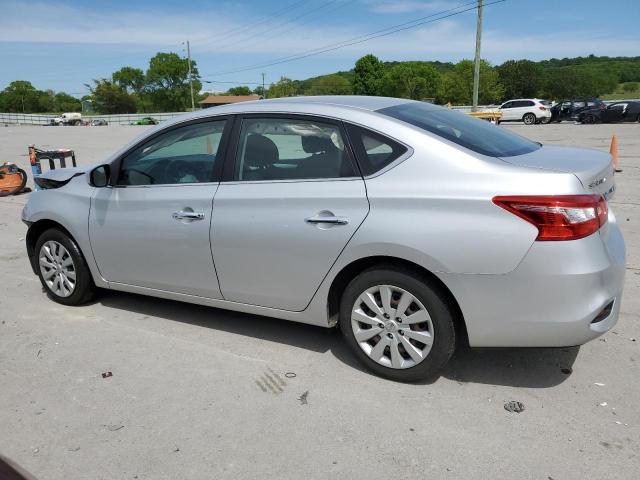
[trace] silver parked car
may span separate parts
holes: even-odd
[[[150,130],[94,168],[53,170],[36,180],[43,189],[32,194],[22,216],[29,229],[26,240],[31,265],[51,299],[69,306],[89,301],[97,287],[138,293],[341,329],[347,343],[367,368],[387,378],[409,381],[435,376],[451,357],[458,339],[474,347],[550,347],[582,344],[609,330],[618,319],[624,275],[625,245],[615,217],[606,201],[614,192],[613,168],[608,154],[590,150],[543,146],[465,114],[424,103],[393,98],[340,96],[294,98],[241,103],[182,115]]]

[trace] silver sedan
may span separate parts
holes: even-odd
[[[390,98],[341,96],[296,98],[251,102],[208,109],[181,116],[157,126],[92,168],[54,170],[36,179],[41,190],[32,194],[22,216],[29,227],[26,242],[31,265],[51,299],[68,306],[90,301],[98,288],[126,291],[340,329],[354,353],[371,371],[394,380],[411,381],[437,376],[461,341],[473,347],[550,347],[582,344],[609,330],[618,319],[624,275],[625,247],[616,219],[607,202],[615,190],[612,163],[608,154],[590,150],[543,146],[461,113],[420,102]]]

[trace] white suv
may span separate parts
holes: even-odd
[[[522,121],[527,125],[532,125],[538,123],[549,123],[551,117],[550,104],[547,100],[533,99],[516,99],[505,102],[497,110],[503,114],[499,121]]]

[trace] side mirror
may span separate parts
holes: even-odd
[[[109,185],[110,175],[110,165],[106,164],[97,167],[92,170],[89,175],[89,182],[93,187],[100,188],[105,187]]]

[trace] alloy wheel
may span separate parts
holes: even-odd
[[[379,285],[366,289],[355,301],[351,314],[351,324],[354,336],[360,348],[376,363],[394,369],[405,369],[415,366],[425,360],[431,350],[434,339],[433,322],[426,308],[413,294],[399,287],[388,285]]]
[[[51,240],[43,244],[40,250],[39,259],[40,272],[45,283],[51,292],[60,297],[69,297],[74,292],[76,285],[76,269],[72,257],[66,248],[61,243]]]

